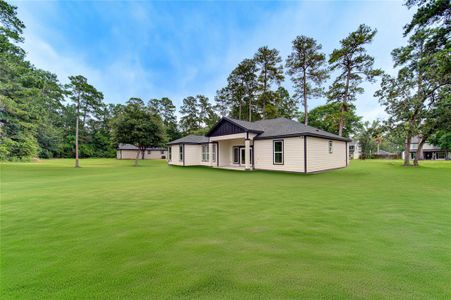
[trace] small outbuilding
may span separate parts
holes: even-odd
[[[348,151],[348,143],[352,140],[285,118],[280,118],[250,122],[224,117],[204,136],[190,135],[168,143],[168,164],[173,165],[186,166],[201,165],[219,168],[242,170],[270,170],[308,173],[312,173],[347,167],[349,162]]]
[[[119,144],[118,148],[117,149],[117,159],[136,159],[137,153],[139,151],[138,147],[135,146],[130,144]],[[148,147],[144,152],[139,154],[140,155],[140,159],[167,159],[167,150],[166,148],[158,147]]]

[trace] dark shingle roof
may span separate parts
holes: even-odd
[[[316,127],[307,126],[299,122],[285,118],[280,118],[256,121],[257,122],[251,122],[236,120],[237,119],[226,118],[244,127],[250,131],[263,131],[255,139],[261,139],[277,137],[296,136],[306,135],[322,137],[334,139],[336,140],[351,141],[349,138],[341,137],[337,135],[315,128]]]
[[[295,136],[313,136],[337,140],[344,141],[351,141],[351,139],[334,134],[309,126],[307,126],[299,122],[285,118],[280,118],[256,121],[257,122],[251,122],[226,117],[222,118],[242,128],[247,131],[259,134],[254,139],[264,139]],[[209,143],[209,137],[194,135],[189,135],[187,136],[170,142],[169,145],[174,144],[186,143],[187,144],[194,144]]]
[[[209,138],[204,136],[194,135],[189,135],[170,142],[169,141],[168,145],[175,144],[198,144],[207,143],[209,142]]]
[[[120,143],[118,146],[117,150],[138,150],[138,147],[135,146],[130,144],[124,144]],[[159,151],[163,151],[168,149],[161,147],[149,147],[145,149],[148,150]]]
[[[227,117],[222,118],[236,124],[245,129],[249,131],[259,132],[263,132],[265,130],[257,123],[259,122],[252,122],[235,119]]]

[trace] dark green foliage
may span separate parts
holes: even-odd
[[[270,49],[266,46],[258,49],[257,53],[254,55],[254,59],[257,69],[257,78],[258,84],[257,88],[258,96],[257,102],[258,108],[263,119],[267,118],[269,113],[275,110],[274,103],[274,93],[271,88],[274,85],[280,86],[280,83],[284,80],[282,60],[277,49]]]
[[[197,95],[196,97],[190,96],[183,100],[183,104],[180,110],[181,116],[180,126],[184,134],[203,134],[207,132],[219,119],[219,117],[216,113],[214,108],[209,101],[208,97],[201,95]]]
[[[149,102],[149,109],[159,115],[162,119],[164,124],[167,137],[169,142],[170,141],[180,138],[182,135],[178,127],[176,114],[176,108],[171,99],[167,98],[168,97],[164,97],[160,99],[151,99]]]
[[[450,24],[449,19],[451,12],[449,4],[441,1],[433,1],[413,0],[406,3],[410,8],[416,5],[420,6],[412,20],[405,28],[405,34],[411,34],[408,41],[407,45],[393,50],[392,54],[395,66],[399,68],[398,74],[393,77],[385,75],[381,84],[381,88],[376,94],[382,104],[389,115],[388,123],[403,135],[405,142],[405,149],[409,149],[412,137],[418,135],[420,140],[414,165],[418,165],[418,158],[424,144],[428,138],[433,136],[440,131],[445,132],[449,130],[449,102],[451,82],[451,60],[450,55],[451,45],[449,41]],[[410,155],[405,155],[404,165],[410,165]]]
[[[371,124],[368,121],[363,123],[363,125],[357,135],[357,139],[359,143],[361,150],[361,154],[360,159],[366,159],[371,158],[376,151],[377,150],[376,139],[380,134],[380,126],[378,122],[374,120]]]
[[[271,92],[271,98],[270,105],[267,106],[267,118],[275,118],[282,117],[290,119],[294,118],[298,115],[297,104],[296,100],[290,96],[288,91],[284,87],[280,86],[275,92]]]
[[[339,122],[341,115],[341,107],[340,103],[329,103],[324,105],[319,106],[313,109],[309,113],[309,119],[310,117],[309,125],[338,135],[339,129]],[[356,109],[354,105],[350,104],[347,111],[344,113],[343,136],[348,137],[353,136],[361,127],[361,117],[356,115]],[[304,122],[304,116],[302,115],[299,119],[300,122]]]
[[[113,122],[113,129],[114,139],[116,143],[122,143],[131,144],[139,148],[135,162],[137,166],[139,155],[144,152],[147,147],[163,146],[166,141],[165,131],[163,123],[161,119],[157,114],[146,107],[141,99],[137,98],[130,98],[130,99],[117,115]]]

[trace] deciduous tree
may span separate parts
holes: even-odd
[[[134,145],[138,148],[134,166],[138,166],[139,156],[143,154],[146,148],[153,146],[162,146],[165,141],[165,134],[163,124],[160,118],[154,113],[149,110],[141,99],[137,98],[130,98],[115,119],[113,123],[113,129],[115,141],[118,143],[126,143]]]

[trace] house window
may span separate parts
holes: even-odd
[[[233,163],[235,164],[239,164],[239,147],[233,147]]]
[[[333,152],[333,141],[329,141],[328,144],[329,155],[330,154],[334,153]]]
[[[217,147],[216,149],[217,145],[216,144],[212,144],[212,162],[216,162],[216,155]]]
[[[179,160],[180,162],[183,161],[183,154],[184,156],[183,149],[184,151],[183,147],[184,149],[183,145],[179,145]]]
[[[148,154],[150,155],[151,154],[151,150],[148,150],[147,153]]]
[[[172,159],[172,146],[168,148],[168,160],[171,161]]]
[[[203,146],[202,144],[202,162],[208,162],[209,160],[209,146],[208,144],[204,144]]]
[[[274,141],[273,142],[273,164],[283,164],[284,162],[284,141],[282,140],[276,140]]]
[[[444,152],[437,152],[436,155],[436,159],[445,159],[446,157],[446,153]]]

